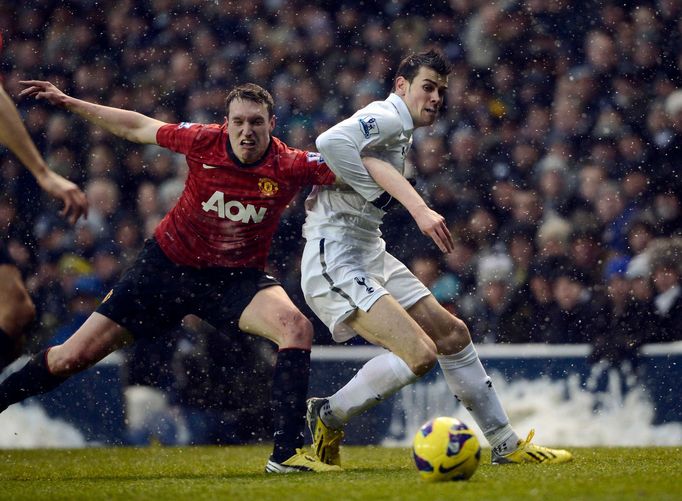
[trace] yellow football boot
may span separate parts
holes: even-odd
[[[492,464],[515,464],[530,463],[557,464],[569,462],[573,459],[573,455],[568,451],[560,449],[552,449],[532,444],[531,441],[534,435],[534,430],[532,429],[525,440],[519,440],[516,450],[508,454],[504,455],[497,454],[493,451],[492,458]]]
[[[284,462],[278,463],[270,459],[265,468],[265,473],[284,473],[307,472],[314,472],[318,473],[325,472],[339,472],[344,470],[339,466],[325,464],[313,456],[308,454],[301,449],[296,449],[296,453]]]
[[[320,411],[322,407],[328,400],[324,398],[312,398],[307,400],[307,410],[306,419],[311,435],[313,438],[312,450],[319,460],[326,464],[340,466],[341,462],[340,455],[340,444],[344,436],[343,430],[339,429],[334,429],[326,426],[320,417]]]

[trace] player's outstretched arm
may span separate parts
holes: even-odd
[[[88,203],[85,195],[75,184],[50,170],[28,133],[13,102],[2,86],[0,86],[0,143],[8,147],[34,176],[41,187],[52,196],[59,199],[64,203],[60,214],[74,224],[81,215],[87,217]]]
[[[133,111],[109,107],[77,99],[67,95],[49,82],[33,80],[19,82],[26,87],[19,96],[32,96],[38,99],[45,99],[54,105],[60,106],[72,112],[118,136],[133,142],[144,144],[157,144],[156,133],[165,123]]]
[[[454,241],[443,216],[429,208],[423,199],[406,179],[388,162],[372,157],[363,157],[362,161],[365,167],[377,184],[398,201],[408,210],[422,232],[433,240],[442,252],[449,253],[454,249]]]

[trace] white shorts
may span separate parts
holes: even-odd
[[[378,239],[378,245],[373,248],[362,247],[324,239],[315,239],[306,241],[301,264],[301,286],[307,303],[313,311],[329,329],[335,341],[343,342],[358,334],[343,321],[358,308],[366,312],[383,295],[390,294],[403,308],[407,309],[431,293],[409,270],[405,265],[385,250],[385,243]]]

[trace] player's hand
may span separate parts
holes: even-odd
[[[414,219],[422,233],[430,237],[436,244],[443,253],[450,253],[454,248],[454,241],[443,216],[426,206],[420,210],[413,214]]]
[[[75,184],[56,173],[48,169],[44,175],[37,179],[37,181],[43,190],[52,196],[61,200],[64,205],[63,209],[60,211],[60,215],[68,220],[70,224],[74,224],[82,216],[87,219],[88,207],[88,202],[86,196]]]
[[[27,96],[34,97],[37,99],[45,99],[53,105],[61,106],[65,104],[68,96],[51,83],[46,81],[32,80],[20,81],[20,84],[26,87],[20,92],[19,96]]]

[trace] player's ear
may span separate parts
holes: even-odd
[[[406,78],[402,76],[398,76],[395,81],[395,88],[394,92],[401,97],[406,95],[407,91],[409,88],[409,83]]]
[[[270,119],[269,128],[271,133],[274,129],[276,124],[276,116],[274,115],[272,115]]]

